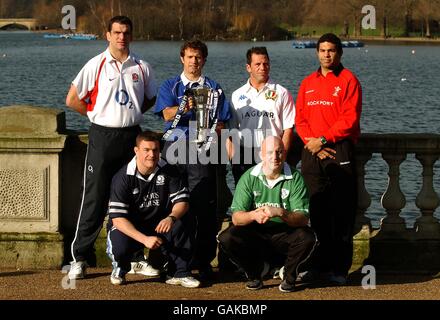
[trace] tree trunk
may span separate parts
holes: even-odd
[[[94,2],[89,0],[88,3],[87,1],[90,10],[92,14],[98,21],[103,29],[105,36],[107,29],[107,25],[105,19],[102,19],[104,18],[98,16],[96,10],[96,5]]]
[[[383,18],[383,21],[381,35],[384,38],[388,37],[387,36],[387,20],[385,15]]]
[[[207,27],[208,21],[208,16],[210,4],[210,1],[204,1],[205,5],[205,7],[203,19],[202,34],[202,38],[205,38],[206,36]]]
[[[405,16],[405,23],[404,36],[407,37],[408,37],[411,31],[411,19],[412,21],[411,15],[408,11]]]
[[[355,37],[359,36],[357,35],[358,21],[356,13],[354,16],[353,32],[353,36]]]
[[[184,29],[183,20],[183,2],[182,0],[178,0],[179,12],[178,16],[179,24],[178,22],[179,30],[179,39],[182,40],[183,40],[183,31],[184,33],[183,27]]]
[[[114,12],[113,8],[114,2],[115,1],[111,0],[110,5],[110,9],[111,17],[114,17]]]
[[[426,26],[426,32],[425,36],[429,38],[431,37],[430,31],[430,27],[429,18],[428,16],[425,20]]]

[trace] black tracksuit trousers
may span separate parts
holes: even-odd
[[[93,261],[94,257],[94,243],[102,227],[104,219],[107,213],[111,181],[114,175],[121,167],[129,162],[134,157],[134,149],[136,137],[141,130],[139,126],[123,128],[110,128],[92,124],[89,130],[89,138],[84,173],[83,195],[75,234],[71,247],[71,253],[74,261]]]
[[[352,142],[347,139],[328,146],[336,150],[336,159],[329,159],[321,160],[304,149],[302,153],[301,171],[310,194],[310,212],[311,226],[317,234],[320,245],[315,251],[311,261],[311,269],[322,272],[333,272],[338,275],[346,276],[352,264],[353,248],[353,232],[357,203],[357,187]]]
[[[307,261],[316,245],[316,238],[315,234],[311,228],[307,227],[292,228],[283,223],[273,223],[274,226],[269,227],[255,223],[244,226],[236,226],[232,225],[218,236],[218,240],[221,248],[229,257],[233,262],[243,268],[248,278],[252,280],[261,278],[261,274],[264,266],[264,262],[272,259],[275,253],[282,255],[285,259],[284,265],[286,278],[289,283],[294,283],[302,265]]]

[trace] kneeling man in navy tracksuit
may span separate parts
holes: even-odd
[[[188,210],[189,206],[188,202],[189,196],[188,190],[178,173],[162,159],[160,159],[160,143],[158,138],[154,133],[144,132],[137,136],[135,149],[135,157],[113,177],[109,205],[109,215],[107,245],[107,252],[112,261],[113,269],[110,280],[112,284],[118,285],[125,283],[125,274],[130,271],[132,254],[146,247],[151,250],[160,250],[168,259],[166,284],[180,285],[191,288],[200,286],[200,282],[192,277],[189,265],[193,254],[192,246],[193,244],[194,224],[190,216],[185,214]]]

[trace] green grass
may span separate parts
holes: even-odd
[[[297,38],[301,38],[303,36],[315,36],[317,37],[323,34],[331,32],[337,35],[342,34],[343,25],[335,26],[329,26],[325,27],[321,26],[295,26],[295,27],[283,25],[281,27],[296,35]],[[387,30],[387,36],[398,37],[403,36],[404,32],[403,28],[399,27],[394,27],[390,26]],[[362,29],[362,36],[374,36],[381,37],[381,26],[377,26],[377,29]],[[354,38],[353,33],[353,29],[354,28],[350,27],[348,33],[351,38]]]

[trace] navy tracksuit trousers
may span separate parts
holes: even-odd
[[[217,219],[216,215],[217,207],[216,165],[211,163],[206,164],[202,164],[197,159],[196,163],[190,163],[190,152],[198,152],[189,147],[188,139],[182,141],[185,146],[186,155],[178,155],[178,151],[173,156],[180,156],[182,161],[176,165],[181,173],[183,179],[186,179],[190,195],[190,208],[187,215],[191,215],[196,218],[195,248],[194,259],[192,264],[192,268],[202,270],[210,267],[210,263],[216,257],[217,243],[216,239],[217,231]],[[167,151],[173,143],[166,141],[162,153],[162,157],[172,157],[173,155],[167,155]],[[196,157],[193,153],[192,157]],[[180,141],[175,142],[180,144]]]
[[[155,225],[152,230],[145,229],[135,226],[138,230],[147,235],[154,236],[158,236],[163,239],[162,245],[157,249],[167,258],[168,264],[168,275],[172,277],[185,277],[191,275],[190,263],[193,255],[192,244],[193,240],[191,234],[192,228],[190,219],[184,217],[174,223],[171,230],[165,234],[157,234],[154,230]],[[112,261],[113,269],[118,269],[118,274],[122,276],[129,272],[131,268],[131,263],[133,255],[139,251],[144,249],[144,245],[112,227],[108,232],[107,239],[107,253]]]

